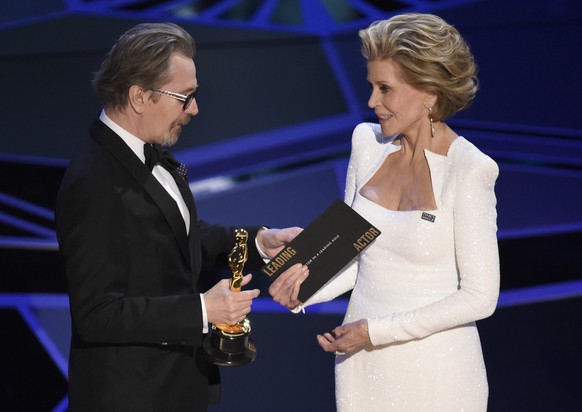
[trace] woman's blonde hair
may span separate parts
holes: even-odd
[[[436,95],[437,99],[432,111],[433,120],[442,121],[468,107],[474,98],[478,89],[477,67],[468,45],[456,29],[439,17],[431,14],[408,13],[395,16],[389,19],[374,22],[368,28],[358,31],[362,42],[362,54],[369,61],[391,59],[399,69],[399,74],[402,80],[416,89]]]

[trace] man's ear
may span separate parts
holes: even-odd
[[[128,94],[128,99],[129,105],[134,112],[140,114],[144,113],[146,103],[147,103],[148,96],[146,96],[147,91],[141,87],[136,85],[132,85],[129,89]]]

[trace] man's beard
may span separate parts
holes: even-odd
[[[189,122],[189,118],[184,122],[176,122],[167,133],[162,136],[160,145],[163,147],[171,147],[177,142],[181,132],[183,126],[187,125]],[[176,133],[172,132],[176,129]]]
[[[160,146],[165,147],[170,147],[174,145],[177,141],[179,136],[179,132],[174,135],[173,136],[171,132],[167,132],[166,134],[162,136],[160,144]]]

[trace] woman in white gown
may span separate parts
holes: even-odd
[[[303,305],[298,306],[296,289],[291,297],[274,296],[280,303],[296,309],[332,299],[352,289],[351,297],[343,325],[317,338],[324,351],[336,353],[336,399],[338,411],[370,412],[377,411],[483,411],[487,409],[488,385],[480,341],[474,321],[490,316],[496,307],[499,289],[499,263],[496,233],[496,202],[494,186],[499,171],[496,163],[445,124],[444,120],[470,105],[477,90],[476,67],[468,46],[454,28],[436,16],[425,14],[405,14],[375,23],[360,32],[363,54],[368,60],[368,81],[372,87],[369,105],[375,111],[379,124],[359,124],[354,131],[344,201],[383,232],[374,243]]]

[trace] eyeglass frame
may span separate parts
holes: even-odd
[[[186,111],[196,96],[198,91],[199,86],[197,86],[195,90],[191,93],[189,95],[185,95],[165,90],[161,89],[153,88],[149,89],[149,90],[163,94],[180,101],[184,103],[183,106],[183,110]]]

